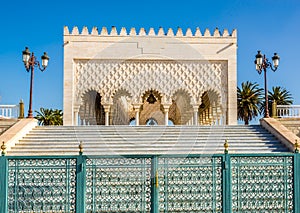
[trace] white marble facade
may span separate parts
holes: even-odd
[[[142,28],[138,32],[133,28],[128,31],[123,27],[119,32],[114,26],[108,31],[104,26],[99,32],[96,27],[89,31],[85,26],[80,33],[78,28],[74,27],[71,32],[65,26],[64,33],[64,125],[91,125],[95,124],[104,125],[127,125],[134,120],[134,125],[143,125],[153,122],[160,125],[167,125],[171,123],[178,125],[196,125],[237,124],[236,101],[237,34],[235,29],[231,34],[225,29],[222,33],[217,29],[211,34],[207,28],[202,34],[198,27],[193,33],[189,28],[184,34],[180,28],[175,32],[171,29],[164,31],[161,27],[157,32],[152,28],[148,31]]]

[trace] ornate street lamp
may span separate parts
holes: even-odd
[[[280,57],[276,54],[278,53],[274,53],[274,56],[272,57],[273,65],[269,62],[265,55],[262,55],[260,50],[257,54],[255,57],[256,57],[255,61],[254,61],[256,65],[256,69],[260,75],[264,70],[264,77],[265,89],[264,87],[265,93],[265,118],[267,118],[269,117],[268,98],[267,79],[267,74],[266,76],[267,68],[271,68],[271,70],[275,72],[277,70],[279,63]]]
[[[31,71],[30,90],[30,98],[29,103],[28,118],[33,118],[32,109],[32,97],[33,83],[34,71],[34,67],[38,67],[41,71],[44,71],[48,65],[49,59],[49,58],[46,52],[43,53],[45,54],[41,57],[42,63],[42,67],[41,67],[39,62],[34,55],[34,53],[30,53],[30,52],[27,46],[23,52],[22,50],[22,56],[25,67],[27,71],[27,72]]]

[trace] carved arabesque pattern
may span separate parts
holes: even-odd
[[[77,162],[77,155],[71,158],[57,157],[22,157],[2,156],[1,165],[4,170],[1,175],[3,180],[1,192],[7,193],[7,201],[1,202],[7,205],[7,212],[11,213],[20,212],[66,212],[71,213],[76,211],[76,204],[85,205],[85,212],[151,212],[151,190],[158,189],[159,197],[152,193],[158,200],[159,212],[179,212],[183,213],[216,212],[221,212],[225,209],[231,207],[231,212],[288,212],[294,212],[298,204],[295,198],[299,196],[298,186],[296,181],[298,172],[299,158],[298,153],[295,154],[223,155],[163,156],[157,156],[157,161],[146,156],[133,156],[129,157],[115,156],[81,156]],[[223,198],[223,193],[230,195],[232,196]],[[158,185],[153,181],[158,179]],[[7,167],[8,174],[4,173]],[[75,187],[81,187],[78,191]]]
[[[119,212],[117,213],[126,212],[139,212],[143,213],[150,212],[150,201],[151,187],[150,183],[151,171],[151,158],[121,158],[110,158],[88,159],[86,161],[86,212]]]
[[[9,166],[8,183],[8,213],[21,212],[64,212],[75,213],[76,203],[76,159],[12,159],[8,161]]]
[[[185,158],[159,158],[159,163],[160,207],[159,205],[160,212],[179,212],[183,213],[190,212],[188,213],[213,212],[222,212],[222,162],[221,157],[189,157]]]
[[[103,98],[102,102],[112,104],[113,96],[117,90],[123,89],[129,92],[132,97],[132,102],[140,103],[142,95],[146,90],[155,89],[164,95],[165,100],[171,102],[172,95],[179,89],[186,91],[192,99],[192,103],[197,103],[203,93],[208,90],[214,91],[221,96],[220,103],[226,104],[227,94],[225,90],[227,83],[227,78],[223,77],[227,75],[227,64],[223,61],[181,61],[159,60],[76,60],[75,79],[74,85],[76,85],[76,102],[79,104],[83,94],[88,90],[93,89],[98,92]]]
[[[232,204],[233,212],[293,212],[293,157],[281,157],[277,156],[275,157],[235,157],[231,158],[232,178]]]

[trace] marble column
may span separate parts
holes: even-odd
[[[104,106],[103,104],[105,115],[105,126],[109,126],[109,117],[110,109],[110,105],[106,104]]]
[[[139,118],[140,108],[141,104],[133,104],[134,109],[135,113],[135,116],[136,126],[139,126]]]
[[[199,106],[197,105],[193,105],[193,125],[198,125],[198,112]]]
[[[165,104],[163,105],[164,111],[165,125],[166,126],[168,126],[169,122],[169,109],[171,105],[172,104]]]
[[[74,108],[74,112],[72,113],[74,113],[73,117],[74,115],[73,121],[74,121],[73,125],[78,126],[79,125],[78,120],[79,114],[79,110],[80,106],[74,106],[73,110]]]

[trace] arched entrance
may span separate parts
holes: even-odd
[[[191,104],[190,96],[189,95],[186,91],[182,90],[177,90],[179,91],[175,92],[172,98],[172,105],[170,106],[169,113],[169,118],[174,124],[175,125],[187,125],[192,124],[193,116],[193,108]]]
[[[204,92],[201,97],[201,105],[200,105],[198,110],[199,120],[199,124],[202,125],[211,125],[222,124],[224,123],[224,119],[222,116],[222,109],[220,103],[220,99],[219,95],[216,92],[209,90],[205,92]]]
[[[94,90],[91,90],[84,94],[84,95],[82,99],[82,104],[80,105],[79,112],[80,121],[81,125],[104,125],[105,121],[105,114],[103,106],[101,103],[101,97],[99,93]]]
[[[140,109],[140,125],[147,125],[151,123],[152,124],[160,125],[164,125],[164,116],[163,109],[161,103],[162,95],[156,90],[151,89],[145,92],[142,97],[142,103],[143,103]]]
[[[122,90],[118,90],[114,95],[113,100],[113,104],[111,107],[111,122],[109,122],[113,125],[128,125],[128,123],[130,123],[131,112],[133,111],[133,108],[130,102],[131,95],[126,90],[120,89]]]

